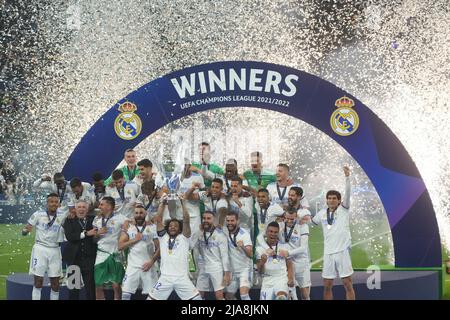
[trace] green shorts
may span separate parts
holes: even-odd
[[[94,277],[96,286],[102,286],[105,284],[112,283],[121,284],[124,276],[125,272],[124,268],[121,262],[120,262],[118,253],[112,254],[103,262],[94,266]]]

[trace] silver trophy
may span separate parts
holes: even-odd
[[[180,184],[182,177],[182,172],[184,168],[185,162],[184,156],[187,152],[187,148],[183,142],[182,137],[181,140],[176,143],[178,147],[175,153],[175,160],[170,155],[166,154],[162,155],[163,159],[157,167],[160,172],[163,176],[164,180],[164,185],[168,188],[167,201],[170,217],[171,218],[177,218],[177,206],[179,199],[179,192]]]

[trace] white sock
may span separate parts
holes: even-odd
[[[42,288],[37,288],[34,286],[33,285],[32,296],[32,300],[41,300],[41,292]]]
[[[290,295],[292,300],[298,300],[297,294],[296,291],[296,287],[294,286],[295,287],[291,287],[287,288],[289,289],[289,295]]]
[[[250,294],[242,294],[240,296],[242,301],[243,300],[251,300],[250,296],[248,295]]]
[[[50,296],[50,300],[59,300],[59,292],[60,291],[56,292],[52,290],[51,289]]]
[[[126,292],[122,292],[122,300],[130,300],[131,298],[131,293]]]

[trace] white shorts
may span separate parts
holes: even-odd
[[[197,288],[199,291],[203,291],[205,292],[210,291],[211,286],[210,285],[210,281],[214,292],[216,292],[224,289],[223,282],[223,272],[209,273],[208,273],[203,270],[202,269],[198,275],[197,282]]]
[[[244,287],[251,288],[251,287],[253,280],[253,272],[254,271],[249,268],[237,273],[233,272],[232,275],[230,285],[226,287],[226,292],[232,293],[236,293],[239,288]]]
[[[156,283],[158,279],[157,274],[154,266],[149,270],[144,272],[141,268],[127,266],[126,272],[122,281],[122,288],[123,292],[134,294],[139,287],[143,288],[142,289],[142,294],[148,294]]]
[[[281,292],[285,292],[287,296],[289,291],[288,286],[288,280],[287,276],[279,276],[263,277],[261,288],[260,296],[260,300],[275,300],[278,293]]]
[[[60,247],[51,248],[37,243],[33,247],[30,262],[29,274],[32,274],[43,278],[46,272],[49,278],[62,277],[62,259]]]
[[[295,273],[295,277],[296,285],[300,287],[301,288],[306,288],[311,286],[310,264],[309,259],[303,259],[298,262],[294,262]]]
[[[352,263],[350,253],[350,248],[348,249],[337,253],[331,254],[324,254],[322,277],[325,279],[334,279],[338,277],[345,278],[351,276],[353,273]]]
[[[177,277],[173,276],[162,275],[153,287],[149,294],[149,297],[155,300],[166,300],[174,290],[181,300],[189,300],[200,294],[197,289],[190,280],[188,276]]]

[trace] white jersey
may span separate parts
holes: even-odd
[[[96,217],[93,222],[93,226],[99,229],[99,230],[105,225],[107,229],[107,233],[100,236],[97,245],[99,251],[103,251],[112,254],[118,251],[118,242],[121,232],[123,225],[128,219],[124,216],[120,214],[115,213],[108,218],[104,218],[100,215]]]
[[[227,200],[222,198],[220,199],[214,199],[210,196],[208,196],[208,192],[206,191],[199,191],[199,196],[200,200],[204,203],[205,207],[205,210],[214,212],[215,213],[217,219],[219,209],[224,208],[228,209],[228,204]]]
[[[105,192],[96,192],[95,187],[93,184],[89,189],[89,191],[93,196],[95,200],[95,202],[100,202],[100,201],[105,195],[106,189],[105,187]]]
[[[300,224],[296,221],[293,228],[288,227],[283,221],[280,225],[280,231],[279,235],[280,243],[284,244],[288,247],[289,255],[292,259],[294,263],[299,263],[303,260],[310,260],[308,242],[309,232],[309,228],[307,224]]]
[[[179,192],[186,193],[188,189],[190,189],[194,183],[199,183],[201,189],[205,187],[204,180],[203,176],[199,174],[195,173],[192,173],[190,177],[188,178],[183,179],[180,183],[180,185]],[[188,211],[191,218],[198,217],[200,216],[200,210],[199,201],[191,200],[187,200],[186,202],[185,200],[185,205]],[[193,191],[193,194],[200,192],[197,189]]]
[[[230,271],[230,267],[228,251],[228,242],[227,238],[222,230],[215,228],[213,232],[199,232],[194,235],[195,239],[194,240],[198,246],[201,257],[199,257],[199,263],[206,273],[215,273],[219,272]]]
[[[139,204],[143,206],[146,210],[148,218],[151,219],[157,214],[158,208],[158,207],[160,203],[158,199],[156,199],[156,196],[152,198],[147,195],[140,193],[136,200],[136,204]]]
[[[232,272],[237,274],[244,271],[248,269],[252,270],[253,263],[252,258],[248,257],[245,252],[243,248],[237,247],[237,242],[242,241],[244,247],[248,246],[252,246],[251,236],[249,231],[241,227],[240,226],[239,230],[237,234],[230,234],[228,228],[224,227],[224,233],[228,239],[228,245],[231,268]]]
[[[260,234],[264,233],[267,225],[271,222],[276,220],[276,218],[283,216],[284,212],[283,208],[277,204],[275,203],[269,203],[269,207],[266,209],[262,209],[257,201],[255,204],[255,208],[257,212],[258,225]]]
[[[120,190],[116,187],[111,187],[107,186],[105,195],[114,198],[115,202],[115,212],[123,215],[127,217],[132,218],[134,214],[134,207],[136,200],[137,196],[139,195],[138,186],[133,182],[128,181],[123,188],[123,192],[122,196]]]
[[[60,189],[54,182],[50,181],[44,181],[41,179],[37,179],[33,184],[34,188],[42,190],[47,193],[57,193],[60,199],[60,208],[59,208],[63,213],[67,214],[69,210],[68,204],[69,198],[69,194],[72,192],[69,181],[65,181],[64,186]]]
[[[94,206],[96,200],[95,195],[91,190],[92,190],[92,186],[88,183],[84,182],[82,182],[83,189],[82,193],[78,199],[74,192],[70,192],[68,195],[68,207],[70,208],[74,208],[77,201],[82,200],[86,201],[89,207],[90,206]]]
[[[253,197],[250,196],[246,197],[243,196],[239,197],[239,202],[243,205],[239,208],[238,204],[231,198],[230,197],[229,202],[230,208],[228,209],[232,212],[236,212],[239,214],[240,224],[243,227],[247,229],[253,229],[253,206],[254,202]]]
[[[47,211],[39,210],[32,214],[27,223],[31,225],[36,229],[35,239],[35,243],[43,245],[47,247],[59,247],[59,243],[64,241],[64,231],[62,226],[64,223],[66,216],[67,215],[57,208],[56,215],[48,215]]]
[[[321,225],[322,227],[324,238],[324,254],[334,254],[348,249],[351,245],[351,238],[349,218],[350,196],[350,181],[348,177],[346,177],[346,188],[344,197],[342,202],[335,211],[334,215],[330,214],[330,220],[331,224],[329,224],[327,217],[327,208],[321,210],[312,218],[312,222],[316,225]]]
[[[153,178],[155,182],[155,187],[160,188],[164,185],[164,179],[159,173]],[[139,187],[139,192],[141,192],[141,188],[142,184],[144,181],[138,174],[132,181]]]
[[[264,270],[263,275],[264,278],[269,277],[287,277],[287,273],[286,258],[280,256],[279,253],[281,249],[285,250],[289,250],[288,246],[287,246],[278,242],[277,246],[271,248],[275,252],[274,256],[268,256],[267,260],[264,266]],[[256,256],[257,260],[260,260],[262,256],[268,250],[260,246],[256,247]]]
[[[300,187],[300,185],[296,183],[286,187],[278,187],[278,183],[277,182],[273,182],[267,185],[267,189],[269,192],[271,198],[271,202],[276,203],[283,207],[288,205],[288,195],[291,188],[295,186],[296,187]],[[304,208],[309,208],[309,202],[305,197],[304,194],[300,201],[301,206]]]
[[[161,276],[182,277],[188,277],[189,267],[188,259],[190,251],[190,239],[185,237],[183,234],[179,234],[174,240],[170,239],[169,235],[166,233],[161,237],[159,237],[161,261],[160,268]],[[169,244],[169,240],[174,244],[171,250]]]
[[[142,234],[143,236],[141,240],[130,247],[128,258],[128,267],[141,268],[145,262],[149,261],[153,255],[155,251],[154,240],[158,239],[156,231],[156,225],[148,225],[140,227],[130,224],[127,233],[130,240],[134,240],[139,230],[142,230]]]

